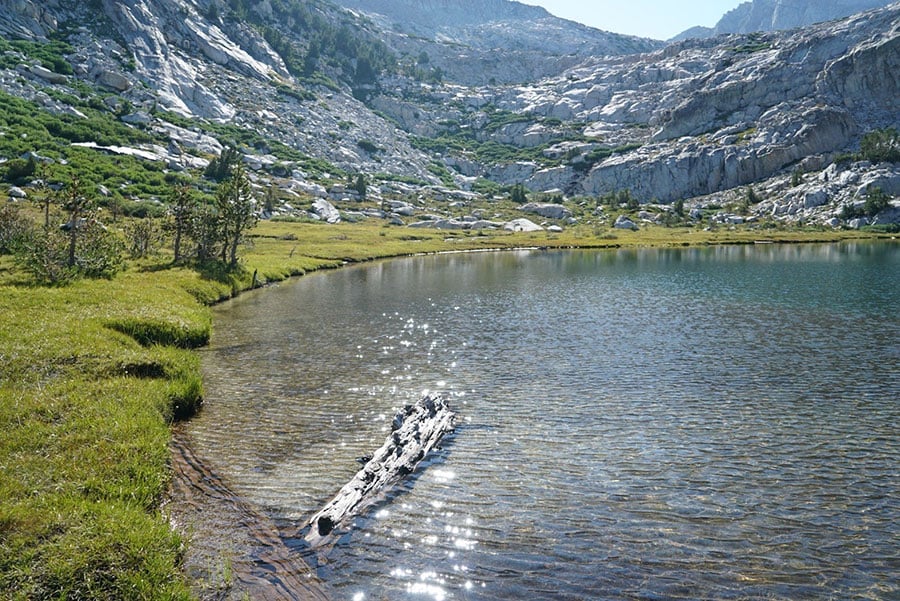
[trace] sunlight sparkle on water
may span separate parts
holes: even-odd
[[[437,579],[437,574],[432,572],[422,574],[420,582],[410,583],[407,586],[408,593],[415,595],[423,595],[431,598],[435,601],[444,601],[447,597],[447,592],[443,587],[436,584],[431,584],[425,580],[432,578]],[[438,581],[442,584],[445,582],[441,579]]]
[[[432,475],[434,480],[439,483],[445,484],[453,480],[456,475],[454,471],[446,469],[438,469],[433,471]]]
[[[353,595],[352,600],[353,601],[363,601],[365,598],[365,593],[361,592],[358,592]]]

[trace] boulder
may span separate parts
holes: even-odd
[[[504,224],[487,220],[477,219],[469,223],[471,229],[475,230],[492,229],[497,229],[502,228]]]
[[[11,198],[22,199],[27,198],[27,193],[22,189],[13,185],[9,190],[8,193]]]
[[[121,117],[121,120],[126,123],[140,125],[148,125],[152,123],[154,119],[150,114],[144,111],[139,111]]]
[[[295,189],[311,196],[325,199],[328,195],[327,190],[320,184],[303,181],[293,181],[291,184],[291,189]]]
[[[408,227],[415,228],[420,228],[444,230],[463,230],[470,229],[471,225],[470,223],[464,221],[453,219],[431,219],[433,220],[428,220],[411,223]]]
[[[827,192],[823,190],[816,190],[807,193],[804,197],[803,206],[806,208],[812,208],[821,206],[827,203],[829,199]]]
[[[318,218],[330,224],[335,224],[341,222],[341,215],[337,208],[325,199],[316,199],[312,204],[312,211]]]
[[[104,70],[99,73],[96,80],[99,85],[106,87],[119,92],[124,92],[131,88],[131,82],[121,74],[108,70]]]
[[[524,212],[537,214],[546,218],[559,220],[566,219],[572,216],[572,212],[563,205],[552,203],[529,203],[522,206],[521,209]]]
[[[503,225],[503,229],[506,230],[516,232],[528,232],[543,231],[542,227],[525,218],[521,218],[507,222]]]
[[[392,212],[405,217],[413,216],[415,212],[415,207],[407,202],[403,201],[389,200],[385,202],[385,203]]]
[[[620,215],[616,220],[613,227],[620,229],[625,229],[635,231],[637,231],[639,228],[631,219],[624,215]]]
[[[68,83],[68,77],[62,74],[57,73],[38,65],[32,65],[29,69],[31,73],[53,84],[64,84]]]
[[[878,213],[872,221],[873,225],[896,224],[900,223],[900,203],[895,202]]]

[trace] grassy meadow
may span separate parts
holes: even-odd
[[[373,220],[366,224],[325,225],[312,223],[262,222],[252,232],[251,243],[242,249],[240,269],[205,270],[173,265],[165,249],[149,259],[132,260],[114,279],[81,279],[61,287],[35,286],[9,257],[0,256],[0,566],[0,599],[189,599],[190,590],[179,564],[185,543],[170,527],[163,507],[169,478],[169,445],[172,421],[192,416],[203,399],[197,348],[207,343],[213,326],[208,306],[251,287],[254,275],[263,283],[359,261],[420,253],[521,247],[600,248],[748,243],[761,239],[786,242],[827,241],[874,236],[860,232],[721,230],[649,227],[637,232],[575,227],[563,233],[453,232],[403,228]]]

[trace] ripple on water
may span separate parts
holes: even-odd
[[[556,598],[754,599],[895,598],[900,593],[896,522],[900,521],[900,441],[898,435],[900,260],[896,247],[858,254],[840,246],[605,253],[518,253],[402,260],[317,275],[216,308],[214,345],[203,355],[208,404],[190,433],[236,490],[286,526],[309,515],[359,469],[356,459],[382,444],[389,415],[427,389],[444,391],[462,414],[458,431],[422,474],[389,495],[318,568],[339,599],[491,599]],[[861,328],[867,320],[877,320],[878,328]]]

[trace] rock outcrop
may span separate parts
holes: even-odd
[[[591,56],[620,55],[651,51],[662,46],[657,41],[602,31],[577,23],[555,17],[542,8],[505,0],[452,0],[440,2],[429,0],[338,0],[338,4],[367,15],[379,24],[388,43],[400,54],[419,58],[417,66],[424,71],[438,73],[446,80],[469,85],[520,83],[551,76]]]
[[[505,185],[522,184],[533,191],[563,190],[566,194],[596,196],[629,188],[642,202],[669,202],[761,181],[800,161],[854,149],[862,135],[875,128],[900,125],[895,99],[900,95],[900,25],[900,2],[890,7],[787,34],[773,33],[680,42],[650,54],[592,60],[540,83],[504,89],[444,87],[433,93],[433,108],[419,100],[419,120],[438,122],[448,94],[454,99],[452,115],[461,131],[470,131],[476,140],[527,149],[540,148],[547,160],[478,162],[467,152],[451,152],[442,159],[467,177],[484,177]],[[522,116],[505,125],[494,126],[493,115],[480,107],[488,105]],[[574,142],[567,123],[581,124],[582,140]]]
[[[744,2],[724,15],[713,28],[698,27],[689,29],[671,40],[676,41],[693,37],[710,37],[721,34],[784,30],[805,27],[826,21],[843,18],[857,13],[890,5],[895,0],[832,0],[826,3],[819,0],[754,0],[750,2]]]

